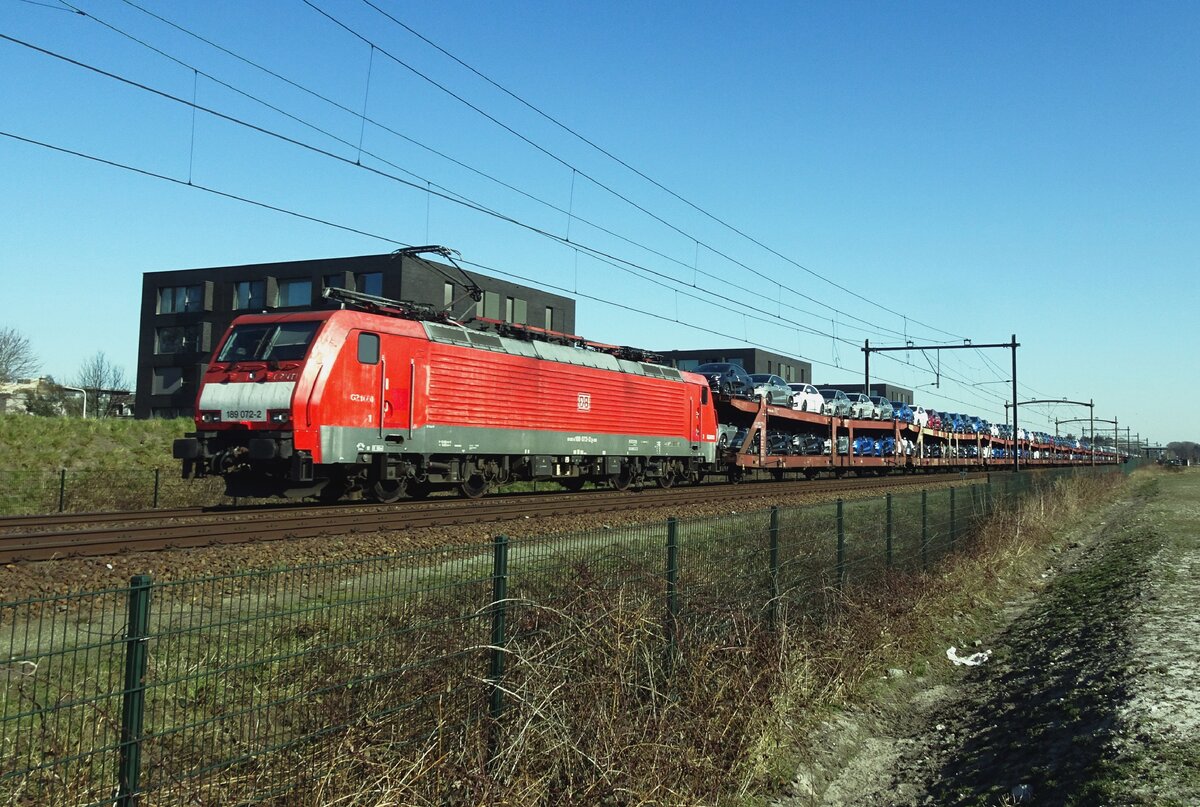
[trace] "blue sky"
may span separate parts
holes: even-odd
[[[98,349],[133,374],[141,277],[145,271],[383,252],[396,244],[446,243],[472,264],[578,297],[578,330],[589,338],[660,349],[755,344],[812,360],[817,381],[852,382],[861,379],[863,339],[876,344],[1019,341],[1020,398],[1095,399],[1097,413],[1156,441],[1197,438],[1184,414],[1199,396],[1196,269],[1200,266],[1200,7],[1193,3],[602,3],[371,3],[659,184],[648,182],[452,60],[360,0],[137,2],[178,29],[121,0],[69,0],[82,16],[51,0],[0,0],[0,33],[329,152],[318,153],[0,39],[0,130],[174,178],[170,183],[0,136],[0,275],[6,280],[0,322],[27,335],[49,373],[66,380]],[[1007,352],[947,351],[935,387],[934,354],[873,356],[872,375],[916,390],[919,403],[1002,420],[1010,363]],[[188,182],[378,235],[365,236],[205,193]],[[1053,431],[1054,421],[1087,414],[1076,407],[1030,406],[1021,422]],[[183,32],[181,27],[302,86],[286,84]],[[439,187],[524,227],[428,192]],[[172,55],[174,63],[111,28]]]

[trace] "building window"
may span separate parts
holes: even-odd
[[[677,369],[684,371],[691,371],[697,368],[700,364],[699,360],[695,359],[681,359],[676,362]]]
[[[192,286],[166,287],[158,289],[158,301],[157,314],[163,314],[200,312],[203,308],[203,286],[199,285]]]
[[[375,296],[382,296],[383,292],[383,277],[382,273],[364,273],[356,275],[356,291]]]
[[[233,309],[239,310],[265,309],[266,305],[265,295],[266,291],[266,280],[255,280],[253,281],[241,281],[234,284]]]
[[[514,314],[514,298],[510,297],[506,297],[505,302],[504,320],[507,322],[512,322]]]
[[[495,292],[489,292],[485,291],[483,297],[483,317],[493,319],[499,319],[500,311],[500,296]]]
[[[153,369],[151,395],[173,395],[183,390],[183,369],[175,367],[166,367]]]
[[[290,279],[278,281],[278,307],[309,307],[312,303],[312,280],[306,279]]]
[[[346,288],[346,277],[345,273],[337,273],[335,274],[325,275],[322,280],[322,288]]]
[[[168,326],[155,329],[155,354],[171,354],[205,352],[207,348],[203,323],[197,323],[192,325],[180,326]]]
[[[512,322],[519,324],[527,324],[528,318],[528,308],[527,301],[517,298],[513,301],[513,315]]]
[[[450,282],[444,283],[443,303],[443,307],[447,309],[451,306],[454,300],[454,285]]]
[[[554,330],[554,323],[553,308],[548,306],[545,308],[544,323],[544,328],[547,330]]]

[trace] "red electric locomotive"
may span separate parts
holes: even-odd
[[[469,329],[448,320],[436,321],[398,302],[331,288],[325,294],[353,308],[237,318],[220,342],[203,377],[196,404],[196,433],[175,442],[174,455],[184,463],[184,476],[223,475],[228,495],[340,498],[358,489],[380,502],[427,495],[433,489],[457,487],[465,496],[479,497],[493,485],[513,480],[554,480],[573,490],[587,481],[606,482],[619,490],[651,478],[662,486],[698,481],[716,460],[719,425],[705,378],[656,364],[628,349],[586,343],[576,337],[497,323],[501,334]]]

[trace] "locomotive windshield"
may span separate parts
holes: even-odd
[[[235,326],[217,358],[219,362],[259,361],[297,361],[303,359],[315,333],[321,324],[320,320],[277,323],[258,323]]]

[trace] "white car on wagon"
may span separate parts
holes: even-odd
[[[815,386],[806,383],[794,382],[787,384],[792,391],[792,409],[806,412],[823,413],[825,405],[825,399]]]

